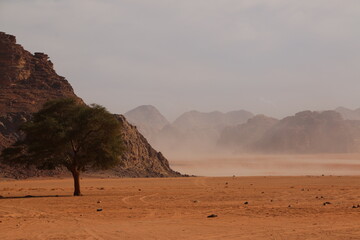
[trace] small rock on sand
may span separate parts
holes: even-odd
[[[212,215],[207,216],[207,218],[212,218],[219,217],[215,214],[210,214]]]
[[[99,212],[104,210],[102,208],[98,208],[97,211]]]
[[[250,203],[246,201],[246,202],[243,203],[246,205],[248,205]]]

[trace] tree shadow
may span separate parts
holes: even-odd
[[[18,199],[35,198],[49,198],[53,197],[57,198],[58,197],[73,197],[73,195],[44,195],[36,196],[32,195],[20,196],[11,196],[5,197],[0,195],[0,200],[11,199]]]

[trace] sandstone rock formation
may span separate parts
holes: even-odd
[[[257,116],[246,123],[235,127],[225,129],[222,134],[219,143],[222,147],[225,147],[233,152],[281,153],[293,153],[297,154],[320,153],[346,153],[359,151],[360,135],[360,121],[354,121],[344,120],[339,113],[332,111],[316,112],[308,111],[304,111],[278,121],[274,119],[262,116]]]
[[[339,107],[334,110],[339,113],[340,113],[342,117],[346,120],[360,120],[360,108],[353,110],[343,107]]]
[[[23,49],[22,45],[16,44],[16,37],[0,32],[0,151],[4,148],[15,142],[20,137],[19,126],[30,118],[32,114],[40,109],[44,103],[50,100],[59,98],[70,97],[76,98],[79,102],[83,102],[80,98],[76,96],[71,86],[65,78],[56,74],[52,63],[46,54],[42,53],[37,53],[33,54]],[[159,153],[154,150],[140,133],[121,116],[117,117],[124,127],[123,132],[125,142],[126,152],[122,160],[122,164],[116,167],[112,173],[121,176],[132,176],[136,177],[157,176],[180,176],[180,174],[171,170],[167,160]],[[38,171],[33,168],[15,169],[4,166],[0,166],[0,175],[12,177],[22,177],[42,175],[52,175],[60,172]]]
[[[166,154],[170,154],[176,157],[181,157],[187,153],[192,155],[207,156],[218,153],[217,142],[223,129],[228,126],[232,126],[246,122],[249,118],[253,117],[253,113],[243,110],[223,113],[217,111],[208,113],[204,113],[195,111],[186,112],[179,117],[171,124],[164,127],[159,133],[154,144],[162,149]]]
[[[255,150],[254,146],[278,121],[277,119],[265,116],[266,115],[257,115],[246,122],[246,123],[233,126],[226,127],[222,132],[218,141],[218,145],[223,148],[231,151],[235,153],[238,152],[250,152]]]
[[[140,132],[152,143],[153,139],[158,135],[159,131],[169,124],[169,122],[154,106],[150,105],[143,105],[129,111],[124,114],[124,115],[129,122],[137,127]]]
[[[138,131],[136,127],[128,123],[124,116],[120,115],[117,115],[118,120],[122,123],[123,127],[122,132],[124,143],[127,150],[124,154],[123,160],[120,165],[114,169],[117,175],[124,176],[149,177],[176,176],[181,175],[170,168],[167,160],[160,151],[158,152],[152,148],[143,135]]]
[[[315,112],[307,111],[297,113],[293,116],[288,117],[281,120],[268,131],[266,133],[257,146],[259,150],[270,152],[299,153],[344,153],[353,151],[354,143],[349,125],[343,119],[340,114],[334,111]]]
[[[0,32],[0,150],[12,143],[19,137],[19,133],[18,129],[19,125],[29,119],[32,113],[38,111],[44,103],[50,99],[69,97],[77,98],[71,86],[65,78],[57,75],[50,60],[46,54],[40,53],[32,54],[16,43],[16,37]]]

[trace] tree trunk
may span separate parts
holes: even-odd
[[[82,195],[80,191],[80,182],[79,175],[80,177],[80,172],[76,170],[75,170],[73,171],[72,172],[72,173],[74,181],[74,196],[80,196]]]

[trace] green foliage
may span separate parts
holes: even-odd
[[[89,106],[77,103],[75,99],[62,99],[48,102],[44,105],[43,109],[34,115],[32,120],[24,124],[21,128],[25,134],[25,138],[21,141],[17,142],[14,146],[3,151],[3,159],[8,163],[32,164],[44,169],[52,169],[59,166],[65,166],[69,171],[78,173],[84,171],[89,168],[94,169],[106,169],[118,163],[121,154],[123,150],[120,133],[121,126],[117,119],[103,107],[95,104]]]

